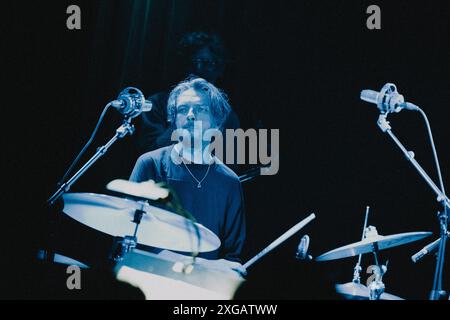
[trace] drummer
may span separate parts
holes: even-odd
[[[229,271],[232,270],[245,275],[245,270],[240,263],[240,257],[246,234],[243,195],[241,184],[236,174],[211,153],[211,139],[203,139],[205,131],[212,129],[220,129],[231,109],[224,94],[212,84],[201,78],[192,78],[178,84],[170,93],[168,101],[168,121],[177,129],[172,136],[174,144],[144,154],[139,157],[130,176],[130,180],[136,182],[146,181],[150,179],[160,182],[165,182],[173,188],[177,194],[183,207],[195,217],[196,221],[209,229],[217,235],[221,241],[221,247],[215,251],[200,254],[211,266]]]

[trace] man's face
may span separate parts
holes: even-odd
[[[175,122],[177,129],[187,129],[193,138],[195,133],[203,135],[203,132],[213,127],[214,125],[210,111],[210,101],[209,96],[202,92],[199,92],[193,89],[188,89],[179,95],[176,102],[177,110],[176,120]],[[202,132],[194,132],[194,121],[201,121],[202,128]]]
[[[189,71],[195,75],[208,81],[214,83],[222,76],[224,69],[224,65],[223,61],[217,58],[211,51],[208,47],[204,47],[194,53],[191,59],[191,65]]]

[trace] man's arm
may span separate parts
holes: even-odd
[[[150,160],[146,155],[142,155],[137,160],[135,165],[129,178],[129,181],[136,182],[140,182],[147,181],[152,178],[152,174],[153,170],[149,164]]]
[[[242,187],[240,182],[236,181],[234,190],[230,194],[228,210],[226,214],[225,223],[225,229],[221,251],[221,255],[224,259],[241,263],[240,256],[243,248],[246,235],[246,227],[244,203]]]

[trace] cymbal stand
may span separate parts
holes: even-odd
[[[378,257],[377,255],[379,250],[378,245],[375,241],[374,246],[374,257],[376,265],[375,266],[371,266],[374,274],[375,275],[375,279],[368,284],[369,292],[369,299],[372,300],[380,300],[381,295],[383,294],[385,289],[385,285],[382,281],[382,278],[387,271],[387,264],[385,265],[380,265],[379,262]]]
[[[143,207],[148,203],[145,201],[138,201],[141,205],[141,209],[136,209],[134,215],[132,222],[136,224],[133,236],[127,235],[123,237],[117,237],[114,241],[113,249],[112,251],[111,258],[116,262],[123,260],[124,256],[132,250],[137,247],[137,234],[140,223],[144,214],[147,214]]]
[[[354,268],[353,278],[352,282],[355,283],[360,284],[360,273],[362,269],[360,265],[361,263],[362,254],[359,254],[358,260]],[[360,240],[364,240],[365,236],[366,227],[367,227],[368,216],[370,208],[368,205],[366,208],[365,218],[362,235],[362,239]]]

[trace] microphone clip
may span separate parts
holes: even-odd
[[[116,109],[126,117],[131,119],[137,117],[143,112],[147,112],[152,109],[152,105],[150,101],[146,100],[142,92],[138,89],[134,87],[127,87],[119,93],[118,98],[110,103],[112,107],[116,108]]]
[[[392,83],[386,83],[382,88],[380,92],[379,97],[377,104],[378,109],[383,113],[387,113],[400,112],[402,109],[401,105],[404,103],[404,96],[398,93],[396,85]]]

